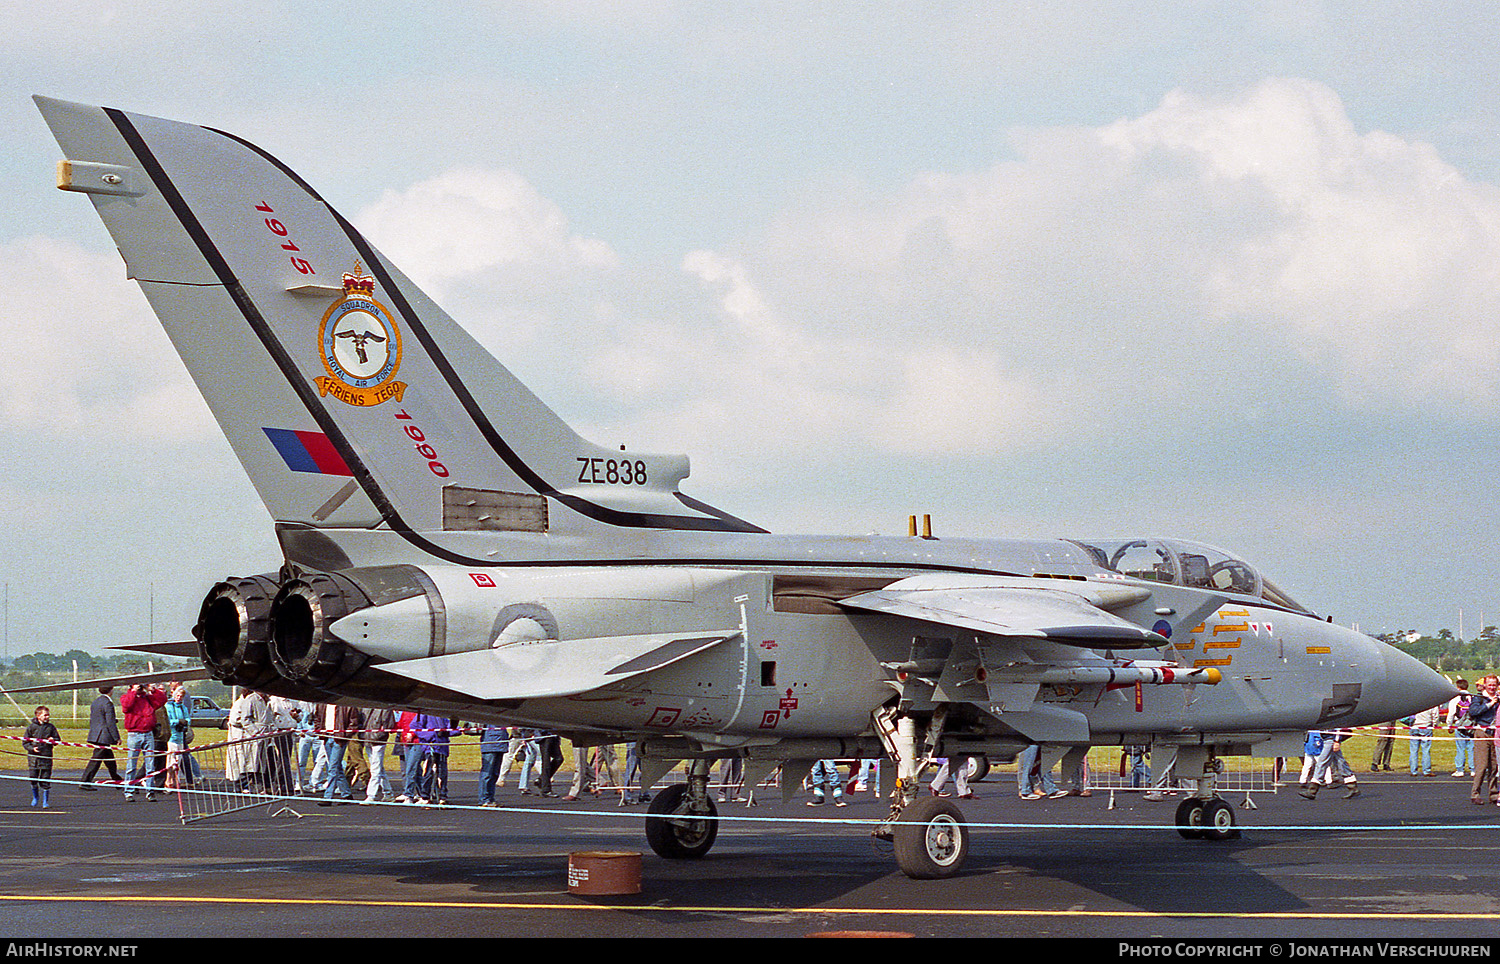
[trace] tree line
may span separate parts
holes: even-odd
[[[139,654],[97,655],[78,649],[73,649],[61,654],[35,653],[15,657],[4,665],[0,683],[6,689],[60,682],[73,676],[75,660],[79,679],[102,678],[147,672],[153,668],[158,671],[180,667],[197,667],[198,661],[174,657],[150,656]]]
[[[1451,673],[1489,671],[1500,667],[1500,631],[1494,626],[1486,626],[1477,639],[1466,641],[1458,638],[1450,629],[1442,629],[1435,636],[1421,635],[1409,630],[1383,634],[1378,637],[1441,672]]]

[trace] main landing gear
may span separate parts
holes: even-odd
[[[897,718],[888,708],[873,714],[876,730],[897,770],[896,784],[891,796],[891,812],[873,833],[874,837],[892,841],[898,866],[903,873],[914,879],[939,879],[953,876],[959,872],[968,854],[970,834],[960,809],[949,800],[918,796],[920,785],[918,778],[941,738],[946,713],[941,709],[935,714],[919,749],[918,722],[907,715]]]
[[[915,879],[939,879],[952,876],[958,872],[967,856],[969,844],[969,831],[957,806],[945,799],[919,798],[903,807],[890,830],[898,866],[908,877]]]
[[[969,830],[958,807],[949,800],[915,796],[919,785],[915,773],[901,778],[892,797],[892,812],[874,835],[893,841],[898,866],[907,876],[918,879],[935,879],[953,876],[960,870],[969,850]],[[691,859],[705,856],[715,843],[719,828],[716,805],[708,791],[710,761],[696,760],[691,762],[686,783],[667,786],[652,799],[645,823],[646,840],[655,854],[668,859]]]
[[[715,842],[719,827],[716,807],[708,791],[709,765],[707,761],[694,760],[689,767],[687,783],[670,785],[655,796],[649,807],[645,827],[647,842],[657,855],[670,859],[698,858],[707,854]]]

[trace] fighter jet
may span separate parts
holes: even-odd
[[[885,757],[890,815],[873,832],[892,841],[899,868],[915,878],[957,874],[971,833],[954,801],[925,795],[918,776],[935,757],[1009,761],[1025,748],[1141,744],[1175,748],[1177,775],[1197,786],[1175,815],[1183,836],[1214,839],[1237,835],[1234,811],[1217,795],[1215,776],[1226,754],[1297,755],[1306,729],[1381,723],[1442,702],[1454,692],[1444,678],[1393,648],[1317,616],[1232,552],[1165,538],[1011,540],[935,537],[912,518],[907,537],[779,536],[683,493],[687,457],[601,446],[581,438],[293,172],[265,150],[219,130],[40,97],[35,100],[62,149],[57,186],[89,197],[269,511],[284,559],[275,571],[229,577],[208,589],[193,633],[202,663],[217,680],[295,698],[403,706],[474,721],[554,730],[581,746],[638,741],[646,787],[686,760],[687,779],[656,794],[644,827],[652,850],[666,858],[700,858],[713,847],[719,823],[708,780],[713,762],[739,756],[752,786],[780,766],[788,794],[816,759]]]

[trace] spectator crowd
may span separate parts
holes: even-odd
[[[573,779],[566,791],[554,782],[565,760],[561,736],[548,730],[465,723],[453,718],[396,709],[310,703],[241,689],[230,707],[223,750],[223,781],[238,791],[317,797],[321,806],[341,801],[449,805],[449,765],[455,738],[478,739],[478,806],[491,808],[513,774],[519,795],[575,801],[585,794],[615,793],[621,807],[648,802],[650,788],[640,786],[641,766],[635,743],[573,748]],[[116,710],[111,687],[101,688],[90,708],[87,762],[77,784],[81,791],[98,791],[101,767],[127,800],[153,800],[163,791],[204,786],[205,776],[194,741],[192,699],[180,682],[165,687],[143,683],[127,687]],[[1410,776],[1432,777],[1434,739],[1453,741],[1453,777],[1469,779],[1471,801],[1476,805],[1500,803],[1500,751],[1495,738],[1500,679],[1490,674],[1471,695],[1467,680],[1455,680],[1459,695],[1443,704],[1377,727],[1369,771],[1392,771],[1396,745],[1404,739]],[[1092,795],[1086,748],[1042,745],[1031,746],[1017,759],[1017,794],[1026,801]],[[1343,751],[1357,731],[1337,728],[1307,732],[1298,782],[1302,796],[1315,801],[1321,789],[1341,784],[1345,800],[1361,796],[1357,772]],[[818,760],[804,783],[810,806],[844,806],[846,795],[879,790],[879,760],[854,761],[844,778],[836,760]],[[1161,799],[1179,789],[1171,746],[1158,747],[1158,776],[1152,780],[1152,746],[1138,745],[1121,748],[1118,789],[1141,789],[1146,800]],[[23,736],[34,807],[49,807],[54,748],[60,741],[48,707],[38,706]],[[967,756],[932,761],[938,773],[928,786],[932,795],[970,799],[981,758]],[[723,761],[717,782],[720,802],[754,802],[753,788],[744,789],[741,759]],[[123,726],[125,759],[117,761]],[[1051,771],[1061,762],[1060,786]]]

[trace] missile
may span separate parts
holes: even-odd
[[[1192,668],[1157,666],[1021,666],[989,671],[988,678],[989,683],[1034,683],[1042,685],[1088,685],[1129,686],[1137,684],[1162,685],[1218,684],[1223,676],[1216,667]]]

